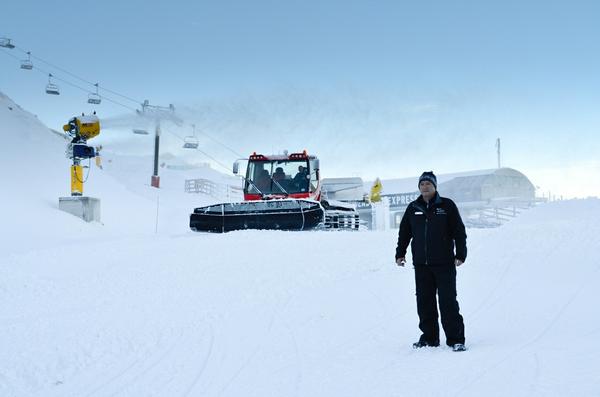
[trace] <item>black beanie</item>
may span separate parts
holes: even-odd
[[[428,181],[432,183],[437,190],[437,179],[432,170],[427,172],[423,172],[419,179],[419,186],[422,180],[423,181]]]

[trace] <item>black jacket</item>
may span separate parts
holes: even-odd
[[[436,191],[436,196],[427,204],[421,196],[409,204],[405,212],[400,225],[396,258],[405,257],[407,248],[410,241],[413,260],[414,265],[448,265],[453,264],[455,259],[465,260],[467,255],[466,236],[465,228],[456,205],[451,199],[441,197]],[[454,251],[456,243],[456,255]]]

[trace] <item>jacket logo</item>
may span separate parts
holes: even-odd
[[[443,208],[436,208],[436,215],[444,215],[448,214],[446,212]]]
[[[418,215],[423,215],[423,212],[421,211],[417,211],[413,214]]]

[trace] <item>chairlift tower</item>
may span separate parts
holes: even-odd
[[[150,105],[148,100],[146,100],[141,104],[142,110],[137,112],[143,117],[147,117],[153,119],[155,124],[155,134],[154,157],[154,163],[153,174],[151,178],[151,186],[158,188],[160,187],[160,178],[158,174],[159,151],[160,141],[160,129],[161,121],[170,121],[176,124],[181,124],[181,120],[175,115],[175,107],[171,104],[167,107],[152,105]]]

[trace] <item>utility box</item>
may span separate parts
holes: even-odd
[[[80,218],[87,222],[100,222],[100,217],[101,213],[100,208],[100,199],[91,197],[84,197],[82,196],[76,197],[70,196],[72,197],[59,197],[59,209],[63,211],[67,212]]]

